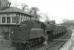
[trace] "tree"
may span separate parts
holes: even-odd
[[[25,13],[29,13],[29,9],[27,4],[22,4],[22,9]]]
[[[49,19],[46,13],[40,13],[40,20],[43,22],[48,22],[49,20]]]
[[[40,15],[38,14],[39,8],[35,7],[33,7],[31,8],[30,9],[29,13],[32,17],[33,15],[33,20],[39,20]]]
[[[4,9],[8,7],[10,7],[11,3],[7,0],[0,0],[0,9]]]
[[[33,7],[29,10],[31,11],[29,12],[32,16],[37,17],[38,14],[37,14],[39,10],[37,7]]]

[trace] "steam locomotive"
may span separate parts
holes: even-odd
[[[62,26],[57,26],[53,24],[49,24],[47,25],[39,21],[25,21],[21,23],[20,26],[13,28],[13,31],[11,32],[12,36],[11,34],[12,43],[16,45],[13,45],[17,47],[17,50],[21,50],[30,48],[38,45],[42,44],[47,40],[51,41],[52,39],[57,38],[64,35],[64,33],[65,35],[67,31],[66,27]]]

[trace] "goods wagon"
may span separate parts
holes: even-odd
[[[60,37],[66,34],[68,31],[66,27],[61,25],[59,26],[53,24],[49,24],[46,28],[46,32],[48,35],[48,39],[49,41]]]

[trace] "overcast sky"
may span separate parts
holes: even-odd
[[[65,19],[69,19],[73,20],[74,18],[74,0],[9,0],[11,1],[13,6],[16,5],[21,5],[23,3],[29,5],[31,7],[33,7],[34,6],[39,8],[40,10],[40,12],[48,14],[49,18],[53,20],[56,20],[57,23],[62,23],[62,20]]]

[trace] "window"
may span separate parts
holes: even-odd
[[[12,17],[12,23],[16,23],[16,18],[14,17]]]
[[[30,20],[30,17],[27,19]]]
[[[5,23],[6,20],[5,17],[2,17],[2,23]]]
[[[1,19],[0,23],[3,24],[14,24],[19,23],[19,19],[18,15],[16,15],[18,16],[9,14],[5,15],[3,14],[0,19]]]
[[[12,18],[8,17],[7,18],[7,23],[11,23],[11,20],[10,19]]]
[[[24,18],[24,22],[26,19],[26,15]]]
[[[12,23],[19,23],[19,17],[15,16],[17,17],[12,17]]]
[[[11,18],[9,17],[2,17],[2,23],[11,23]]]

